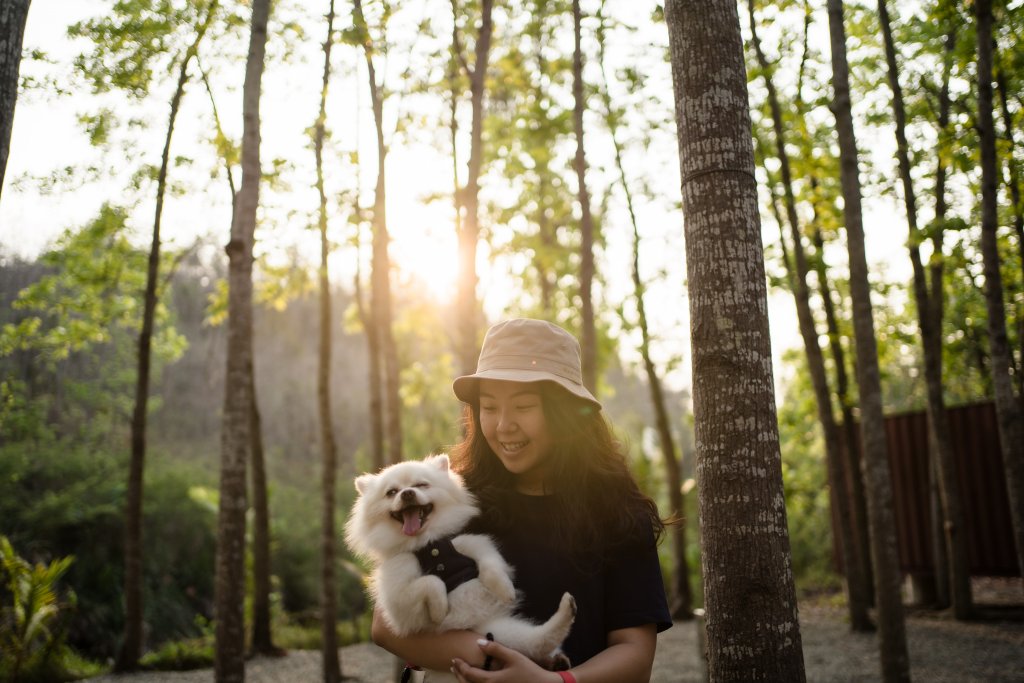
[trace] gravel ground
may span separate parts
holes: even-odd
[[[981,606],[979,620],[963,623],[952,620],[949,614],[910,609],[906,618],[912,679],[928,683],[1024,683],[1024,582],[1018,579],[976,582],[975,599]],[[843,608],[801,605],[800,623],[808,683],[870,683],[881,681],[875,635],[850,633]],[[693,622],[681,622],[660,635],[651,683],[700,683],[703,679],[697,640],[697,625]],[[288,683],[320,680],[320,658],[318,652],[296,651],[281,659],[254,658],[247,665],[247,683]],[[394,658],[371,644],[362,644],[343,648],[341,658],[344,675],[364,683],[393,683]],[[116,677],[108,676],[89,679],[92,683],[209,683],[214,680],[211,670],[176,673],[158,672]]]

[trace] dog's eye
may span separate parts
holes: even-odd
[[[421,482],[414,485],[415,488],[429,488],[429,484],[425,482]]]
[[[398,488],[392,488],[388,490],[387,490],[385,495],[388,498],[394,497],[398,492]]]

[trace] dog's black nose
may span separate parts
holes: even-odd
[[[401,499],[405,501],[416,500],[416,494],[414,490],[410,489],[406,489],[401,492]]]

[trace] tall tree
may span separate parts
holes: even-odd
[[[886,682],[909,681],[910,673],[900,589],[901,576],[897,551],[890,473],[882,409],[882,401],[877,346],[872,315],[862,219],[858,155],[851,106],[843,4],[841,0],[827,0],[834,95],[832,108],[836,119],[840,153],[840,170],[848,246],[856,364],[859,392],[861,439],[864,454],[862,466],[867,498],[875,584],[880,655],[883,678]]]
[[[573,81],[574,112],[573,117],[576,142],[574,165],[577,178],[577,190],[580,209],[580,266],[581,360],[584,385],[596,396],[597,384],[597,337],[593,304],[594,256],[594,223],[591,211],[590,196],[587,188],[584,134],[584,116],[586,105],[584,91],[582,41],[582,13],[579,0],[573,0],[572,6],[574,26]]]
[[[471,67],[463,54],[459,28],[459,0],[452,0],[453,22],[453,47],[458,62],[469,81],[471,110],[470,152],[467,170],[467,181],[461,192],[457,191],[457,213],[460,205],[465,208],[465,220],[458,221],[459,276],[457,284],[457,343],[459,363],[463,375],[475,372],[478,353],[479,317],[476,288],[478,280],[476,262],[480,230],[479,223],[479,181],[483,165],[483,142],[484,96],[493,29],[493,0],[482,0],[480,6],[480,23],[474,47],[474,62]]]
[[[805,677],[784,500],[767,315],[767,299],[742,39],[736,3],[728,0],[669,0],[665,5],[677,120],[690,306],[694,404],[705,604],[707,608],[708,663],[711,681],[804,681]]]
[[[802,228],[798,215],[789,156],[786,146],[782,110],[776,90],[771,66],[765,54],[758,34],[754,0],[747,0],[753,48],[766,89],[775,141],[775,154],[779,162],[785,211],[793,244],[793,266],[787,258],[787,267],[790,271],[790,280],[797,309],[798,321],[825,442],[827,468],[840,532],[839,536],[844,573],[847,580],[847,602],[852,630],[868,631],[873,628],[867,612],[868,600],[865,590],[866,586],[857,561],[849,497],[845,493],[845,483],[839,430],[834,417],[831,393],[818,333],[810,304],[810,293],[807,282],[810,269],[804,248]]]
[[[978,110],[977,125],[980,141],[981,163],[981,246],[985,284],[984,290],[988,320],[989,350],[999,432],[1019,568],[1024,575],[1024,435],[1020,405],[1015,397],[1010,372],[1011,360],[1007,333],[997,236],[998,220],[998,176],[993,108],[992,0],[975,0],[977,43],[977,78]]]
[[[909,233],[908,246],[913,272],[913,288],[917,306],[924,358],[924,371],[927,387],[927,410],[932,457],[938,480],[941,505],[944,519],[945,540],[952,606],[957,619],[967,619],[970,615],[972,602],[964,519],[951,437],[945,414],[942,380],[942,339],[941,334],[942,312],[942,226],[937,224],[934,229],[934,255],[931,262],[931,284],[922,262],[919,248],[922,238],[918,225],[917,206],[906,128],[906,110],[900,81],[896,50],[886,0],[878,0],[878,9],[890,84],[897,145],[897,155]],[[943,88],[948,91],[948,66],[945,67]],[[955,33],[951,32],[946,45],[955,44]]]
[[[217,683],[241,683],[245,677],[244,661],[245,631],[244,619],[245,583],[246,472],[251,440],[252,385],[250,381],[252,358],[252,273],[253,251],[261,172],[260,157],[260,96],[265,57],[270,0],[253,0],[248,51],[242,97],[243,133],[241,147],[241,186],[237,196],[231,229],[231,238],[226,248],[229,261],[227,341],[224,412],[221,442],[221,461],[215,593],[216,625],[215,676]]]
[[[15,109],[18,91],[20,66],[24,31],[31,0],[5,0],[0,6],[0,192],[2,190],[9,151]]]
[[[386,162],[387,148],[384,137],[383,105],[384,89],[377,79],[374,58],[376,50],[363,11],[361,0],[353,0],[354,11],[353,15],[354,27],[364,51],[372,109],[375,123],[377,150],[377,174],[372,222],[372,263],[370,305],[370,318],[378,346],[371,351],[382,358],[387,452],[389,464],[402,461],[401,397],[399,390],[400,371],[392,324],[392,301],[390,277],[389,236],[386,215]]]
[[[324,683],[337,683],[343,677],[338,652],[337,623],[337,593],[335,571],[336,554],[335,543],[336,444],[332,421],[333,417],[330,384],[331,370],[332,323],[330,281],[328,264],[330,252],[328,233],[327,197],[324,185],[323,160],[323,148],[326,135],[326,104],[331,72],[331,50],[334,40],[334,27],[335,9],[334,0],[329,0],[327,19],[327,35],[323,45],[324,61],[318,114],[314,128],[314,148],[316,163],[316,187],[319,195],[318,224],[321,249],[319,272],[320,311],[319,352],[317,391],[320,427],[322,461],[321,562],[321,599],[320,603],[322,667]]]
[[[623,147],[619,140],[617,121],[621,118],[621,112],[615,110],[610,92],[606,66],[606,32],[603,1],[598,14],[597,38],[602,82],[601,94],[604,107],[604,118],[612,141],[619,184],[622,190],[633,233],[632,246],[632,266],[633,296],[637,310],[637,324],[641,333],[640,350],[648,383],[663,460],[671,515],[677,522],[671,529],[673,563],[670,584],[670,610],[674,620],[688,620],[693,618],[689,568],[686,553],[685,501],[680,463],[671,427],[660,376],[651,354],[651,337],[646,310],[646,287],[641,276],[640,261],[641,239],[632,190],[627,178],[623,156]]]
[[[142,519],[143,483],[146,449],[146,433],[151,363],[151,350],[158,285],[161,244],[161,225],[173,133],[192,62],[218,8],[218,0],[211,0],[206,9],[205,17],[198,26],[194,39],[180,59],[177,83],[171,100],[168,122],[157,180],[155,211],[147,270],[147,279],[143,301],[143,317],[138,339],[137,368],[135,401],[131,425],[131,448],[126,499],[124,539],[125,569],[124,575],[125,615],[124,637],[114,667],[116,671],[137,670],[143,647],[143,580]]]

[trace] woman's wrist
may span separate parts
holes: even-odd
[[[569,671],[559,671],[555,672],[560,677],[558,683],[577,683],[575,676]],[[552,679],[552,683],[555,683],[554,679]]]

